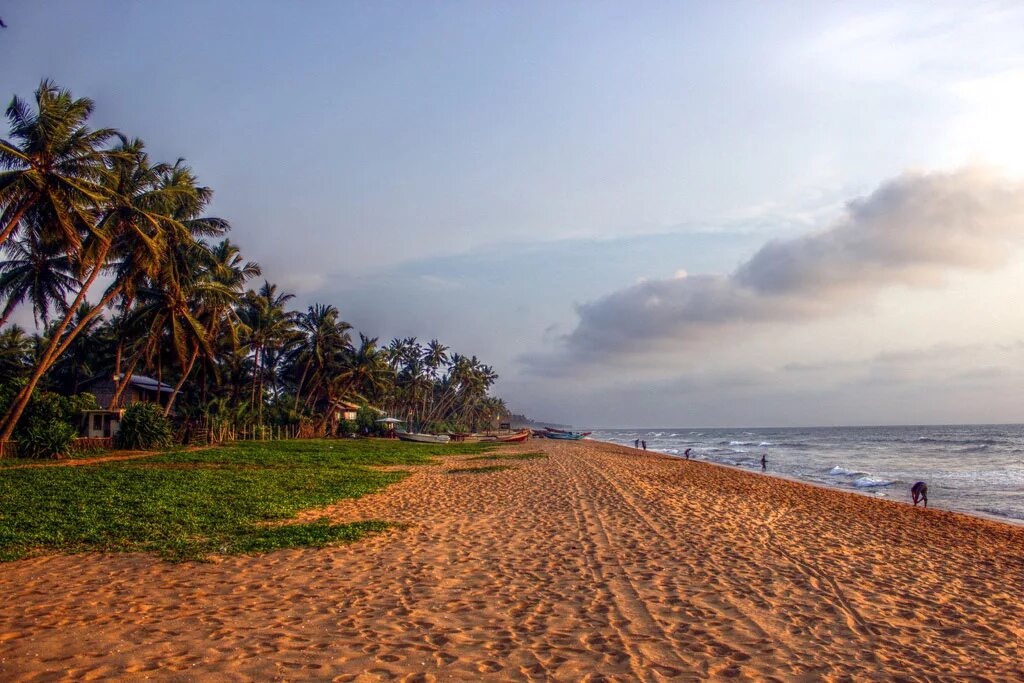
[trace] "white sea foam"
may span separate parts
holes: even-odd
[[[866,475],[869,473],[859,470],[848,469],[841,466],[834,466],[829,472],[830,475],[839,476],[862,475]]]
[[[856,479],[853,483],[853,485],[860,488],[867,488],[874,487],[889,486],[895,483],[894,481],[874,478],[867,476]]]

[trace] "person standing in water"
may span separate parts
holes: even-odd
[[[642,447],[646,452],[647,448],[646,440],[641,440]]]
[[[685,459],[689,461],[690,457],[691,448],[686,448],[684,452]]]
[[[761,459],[760,464],[761,462],[762,471],[766,471],[766,455],[767,454],[763,453]]]
[[[640,440],[639,438],[634,441],[634,448],[639,449],[640,445]]]

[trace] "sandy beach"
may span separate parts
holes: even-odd
[[[4,680],[104,679],[221,680],[807,680],[1019,680],[1024,678],[1024,528],[804,485],[795,482],[593,442],[534,441],[503,452],[546,452],[543,459],[466,462],[466,456],[447,457],[443,464],[411,468],[416,474],[380,493],[304,514],[302,518],[385,519],[410,525],[345,547],[228,557],[209,563],[172,564],[148,555],[41,556],[1,566],[0,677]],[[500,463],[513,468],[480,474],[451,474],[450,469]]]

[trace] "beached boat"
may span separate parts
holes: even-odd
[[[400,440],[405,441],[419,443],[442,444],[449,443],[450,439],[449,435],[440,435],[420,433],[413,433],[398,431],[396,434]]]
[[[549,432],[546,434],[547,438],[562,440],[580,440],[591,433],[556,431],[554,432]]]
[[[588,436],[593,432],[575,432],[550,428],[546,428],[545,436],[549,438],[577,440]]]
[[[530,436],[532,432],[528,429],[524,429],[513,434],[503,435],[496,435],[496,440],[500,442],[521,442],[526,441]]]

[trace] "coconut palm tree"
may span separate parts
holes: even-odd
[[[93,224],[96,210],[110,199],[106,181],[111,153],[105,146],[117,133],[111,129],[90,130],[86,124],[94,108],[93,100],[73,97],[68,90],[58,88],[52,81],[43,80],[35,92],[35,110],[26,102],[15,95],[5,113],[10,125],[10,138],[0,140],[0,245],[4,244],[18,229],[29,210],[38,209],[54,217],[44,225],[52,241],[66,246],[72,252],[80,248],[83,233]]]
[[[294,314],[285,309],[285,304],[293,298],[294,294],[278,293],[276,285],[266,280],[258,292],[250,291],[246,294],[243,305],[239,308],[239,318],[248,330],[246,345],[252,355],[253,367],[250,403],[259,418],[262,418],[263,390],[263,376],[267,368],[266,351],[284,343],[293,334],[292,323]]]
[[[12,403],[1,424],[0,442],[8,440],[40,379],[80,332],[118,297],[131,295],[142,281],[156,276],[165,260],[163,247],[168,238],[185,239],[189,231],[174,215],[182,205],[189,205],[195,201],[192,194],[195,188],[186,184],[176,187],[166,187],[162,182],[170,166],[162,164],[150,165],[142,141],[122,139],[115,153],[107,158],[109,170],[104,176],[111,203],[102,210],[74,257],[79,271],[81,284],[75,297],[52,335],[29,380]],[[99,273],[113,270],[114,279],[97,304],[68,331],[73,318]]]
[[[34,345],[32,337],[28,336],[22,328],[16,325],[11,325],[0,331],[0,383],[4,383],[11,379],[24,376],[31,369],[34,351]]]
[[[27,300],[31,303],[35,326],[48,324],[51,311],[65,313],[66,299],[69,293],[77,290],[80,284],[74,275],[72,263],[63,249],[56,245],[46,244],[38,230],[30,229],[21,237],[7,242],[2,248],[7,258],[0,263],[0,299],[6,299],[6,304],[0,314],[0,328],[4,325],[17,307]]]
[[[331,305],[314,304],[304,313],[296,316],[295,323],[298,339],[289,356],[289,363],[293,369],[302,368],[295,390],[294,409],[299,410],[300,401],[308,406],[317,395],[323,396],[334,375],[340,370],[339,362],[343,354],[351,351],[350,323],[340,320],[339,310]],[[306,398],[302,399],[304,390]]]

